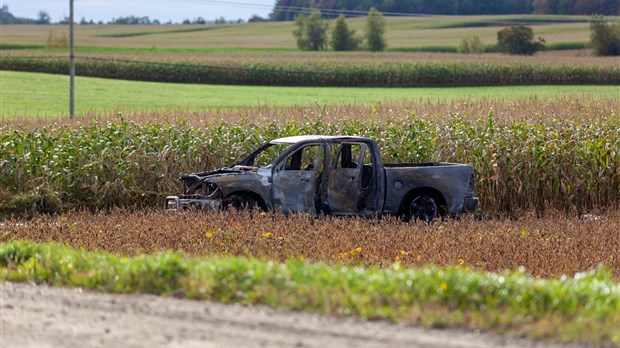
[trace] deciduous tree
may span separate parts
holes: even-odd
[[[620,55],[620,25],[616,24],[607,23],[602,16],[593,16],[593,17],[590,23],[591,37],[590,45],[593,49],[596,56],[613,56]]]
[[[385,31],[385,20],[382,14],[373,7],[368,13],[365,26],[366,30],[365,34],[366,38],[367,49],[371,51],[384,51],[387,46],[386,41],[384,37]]]
[[[335,20],[335,24],[332,33],[331,43],[332,47],[335,51],[349,51],[358,49],[361,39],[355,35],[355,30],[349,30],[345,17],[342,15]]]
[[[544,39],[539,37],[537,41],[534,41],[534,37],[533,30],[529,27],[521,25],[504,28],[497,33],[498,42],[497,43],[497,51],[515,55],[531,55],[544,48]]]
[[[327,45],[328,40],[327,35],[329,24],[327,20],[323,19],[319,10],[313,10],[309,16],[301,15],[297,16],[295,20],[295,27],[293,34],[296,39],[298,48],[304,50],[323,50]]]

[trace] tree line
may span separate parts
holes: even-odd
[[[55,23],[52,22],[51,17],[47,11],[43,10],[38,11],[36,18],[28,18],[16,17],[10,13],[8,5],[3,5],[0,9],[0,24],[69,24],[69,18],[65,16],[64,18]],[[171,24],[179,24],[171,21],[161,22],[157,19],[151,19],[147,16],[139,16],[131,15],[118,17],[106,22],[101,20],[97,21],[83,17],[79,21],[75,18],[75,23],[82,25],[102,25],[106,24],[111,25],[148,25]],[[236,20],[228,20],[221,16],[213,20],[207,20],[200,16],[192,19],[186,18],[180,24],[224,24],[244,23],[246,20],[240,18]],[[261,22],[267,20],[257,15],[253,15],[247,21],[250,22]]]
[[[331,41],[328,37],[328,29],[330,25],[329,21],[323,17],[319,10],[313,10],[310,15],[300,15],[295,18],[295,28],[292,33],[296,40],[298,48],[302,50],[322,50],[330,46],[336,51],[351,51],[361,49],[375,52],[386,50],[387,43],[384,37],[385,29],[385,21],[382,14],[374,8],[371,8],[367,14],[364,32],[362,36],[357,35],[355,30],[350,30],[343,15],[339,16],[335,21],[334,28],[331,33]]]
[[[295,18],[293,34],[300,50],[322,50],[331,47],[335,51],[352,51],[360,49],[371,51],[382,51],[386,49],[387,43],[384,37],[385,31],[385,21],[382,14],[372,7],[367,14],[363,36],[356,35],[355,30],[349,30],[345,16],[341,15],[333,21],[334,27],[331,32],[331,39],[327,38],[331,20],[323,17],[319,9],[313,9],[309,15],[299,15]],[[498,31],[495,50],[506,54],[531,55],[545,48],[545,40],[541,37],[535,40],[532,28],[524,25],[514,25]],[[593,16],[590,22],[591,39],[588,45],[596,56],[620,55],[620,25],[616,23],[609,23],[601,16]],[[464,37],[458,49],[459,53],[482,53],[486,50],[478,36]]]
[[[270,15],[271,20],[280,21],[293,20],[299,13],[300,9],[318,9],[322,11],[325,17],[334,18],[340,15],[339,10],[347,15],[346,11],[355,11],[362,15],[374,7],[379,11],[387,15],[412,14],[454,15],[495,14],[546,14],[589,15],[595,14],[604,15],[619,15],[620,9],[620,0],[504,0],[500,1],[494,0],[277,0],[274,9]]]

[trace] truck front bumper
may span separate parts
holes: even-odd
[[[463,210],[465,212],[475,212],[478,206],[479,200],[477,197],[468,197],[464,199]]]
[[[164,208],[167,211],[177,211],[191,209],[198,209],[206,211],[214,211],[218,210],[222,208],[222,203],[220,199],[200,198],[186,198],[175,196],[166,196]]]

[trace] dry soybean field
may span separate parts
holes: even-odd
[[[620,277],[620,217],[617,213],[604,216],[568,217],[558,213],[542,219],[527,215],[517,220],[504,219],[479,221],[471,217],[437,222],[431,225],[423,223],[408,224],[392,217],[381,221],[324,217],[318,220],[304,216],[285,217],[277,214],[224,212],[205,215],[197,212],[163,214],[159,209],[133,212],[125,211],[67,213],[53,217],[39,217],[20,224],[9,220],[1,230],[1,243],[14,238],[44,243],[51,241],[74,247],[90,250],[102,250],[129,256],[173,250],[196,256],[221,255],[254,257],[283,262],[294,258],[338,264],[387,267],[397,263],[405,267],[418,267],[426,265],[457,266],[493,272],[522,269],[535,276],[547,278],[573,274],[604,266]]]

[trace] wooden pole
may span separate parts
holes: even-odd
[[[74,81],[75,77],[75,57],[74,34],[74,0],[70,0],[70,16],[69,20],[70,36],[70,117],[72,120],[75,116],[74,112],[75,96],[75,85]]]

